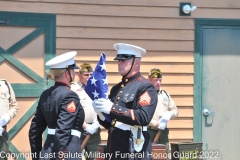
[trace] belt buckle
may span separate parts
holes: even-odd
[[[111,125],[114,127],[116,123],[116,119],[114,119],[113,121],[112,119]]]

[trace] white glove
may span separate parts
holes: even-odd
[[[168,121],[164,120],[166,119],[161,118],[159,121],[159,124],[158,129],[164,130],[166,128]]]
[[[86,131],[91,134],[94,134],[96,131],[100,126],[99,122],[96,120],[96,122],[95,120],[93,124],[87,124],[86,129],[85,127],[85,131]]]
[[[0,136],[2,136],[3,130],[4,130],[0,125]]]
[[[99,116],[100,120],[105,121],[105,117],[104,116],[101,112],[97,112],[98,116]]]
[[[0,122],[0,126],[3,126],[7,124],[10,120],[10,116],[7,114],[5,114],[1,116]]]
[[[97,112],[103,112],[107,114],[109,114],[111,109],[113,105],[113,103],[108,99],[101,98],[94,100],[92,103],[93,107],[95,111],[95,112],[99,113]]]
[[[163,113],[163,114],[161,118],[160,117],[158,129],[164,130],[166,127],[168,122],[172,116],[171,112],[167,112]]]
[[[100,126],[100,125],[97,119],[93,122],[93,125],[92,123],[93,128],[96,128],[96,131]]]
[[[168,122],[171,118],[172,116],[171,112],[168,111],[164,113],[163,114],[161,118],[162,119]]]

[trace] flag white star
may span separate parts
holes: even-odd
[[[101,71],[104,70],[106,70],[106,66],[104,62],[103,65],[99,65],[101,66]]]
[[[89,80],[91,80],[91,84],[94,84],[96,87],[96,83],[94,82],[98,81],[94,78],[94,75],[92,79]]]
[[[108,82],[107,77],[106,79],[102,79],[104,83],[103,82],[103,86],[104,84],[108,85]]]
[[[108,93],[105,93],[106,97],[107,99],[108,97]]]
[[[96,89],[95,92],[91,92],[94,94],[94,98],[98,98],[99,93],[96,92]]]

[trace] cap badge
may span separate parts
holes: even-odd
[[[116,45],[116,49],[118,50],[119,49],[119,45]]]

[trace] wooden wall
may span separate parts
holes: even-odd
[[[160,68],[163,73],[163,83],[162,88],[169,92],[179,108],[179,117],[175,120],[171,120],[168,126],[170,129],[170,142],[193,141],[193,106],[194,62],[194,22],[195,18],[240,18],[240,0],[190,0],[189,2],[198,7],[190,16],[179,16],[179,6],[180,0],[84,0],[10,0],[6,1],[0,1],[0,11],[23,12],[46,13],[53,13],[57,15],[57,55],[72,50],[78,51],[77,60],[77,64],[88,62],[95,66],[99,58],[101,52],[105,52],[107,56],[107,62],[108,80],[111,86],[120,81],[120,77],[117,72],[117,64],[113,59],[117,53],[112,47],[114,43],[122,42],[123,43],[128,43],[140,46],[146,49],[147,53],[142,59],[141,73],[146,77],[148,72],[151,68]],[[107,137],[107,132],[103,130],[101,135],[104,142]]]

